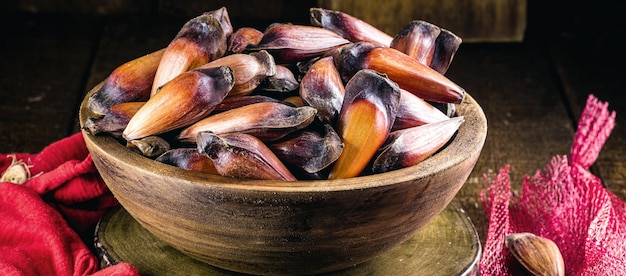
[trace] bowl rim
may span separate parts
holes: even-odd
[[[83,129],[85,120],[94,114],[87,108],[88,97],[105,83],[101,82],[89,91],[82,100],[78,114],[81,131],[89,151],[97,151],[107,156],[116,162],[122,162],[134,167],[143,173],[158,176],[166,175],[191,184],[217,188],[266,192],[296,193],[341,191],[373,188],[412,181],[430,176],[455,166],[467,159],[480,154],[487,135],[487,124],[485,115],[480,105],[467,92],[462,102],[457,107],[457,114],[464,116],[464,121],[453,138],[443,149],[416,165],[387,172],[342,179],[322,180],[308,180],[288,181],[240,179],[186,170],[156,161],[133,152],[128,149],[116,139],[109,135],[93,135]],[[458,150],[456,154],[451,151]]]

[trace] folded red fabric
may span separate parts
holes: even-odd
[[[480,267],[481,275],[514,275],[519,266],[504,242],[508,234],[527,232],[552,240],[558,247],[564,260],[565,275],[626,275],[626,203],[603,187],[601,180],[588,170],[598,156],[603,145],[615,125],[615,112],[608,112],[607,104],[599,101],[591,94],[579,121],[569,159],[565,156],[555,156],[545,170],[524,178],[521,191],[511,191],[508,165],[492,178],[486,176],[487,187],[481,192],[481,200],[489,218],[489,225]]]
[[[2,222],[0,229],[0,275],[139,275],[138,271],[129,264],[121,264],[100,270],[98,259],[81,239],[79,234],[87,234],[109,208],[118,204],[100,177],[87,150],[81,133],[77,133],[53,143],[37,154],[18,153],[0,156],[0,171],[5,182],[0,182],[0,215]]]

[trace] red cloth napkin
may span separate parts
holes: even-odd
[[[88,235],[97,222],[108,209],[118,204],[100,177],[87,150],[81,132],[53,143],[37,154],[20,153],[4,155],[0,155],[0,171],[7,180],[26,180],[21,184],[0,181],[0,275],[139,275],[138,271],[126,262],[100,270],[98,259],[81,239],[79,234]],[[18,177],[8,177],[12,173],[17,173]]]
[[[521,191],[511,191],[508,165],[501,169],[499,173],[493,177],[485,176],[486,188],[481,191],[481,200],[489,218],[489,226],[480,267],[481,275],[511,275],[519,267],[504,242],[506,236],[513,233],[528,232],[550,239],[556,243],[563,256],[566,275],[626,275],[626,203],[603,187],[601,180],[588,170],[598,156],[603,145],[615,125],[615,112],[608,112],[608,104],[598,101],[594,96],[590,95],[580,119],[572,147],[569,160],[566,156],[555,156],[543,172],[539,171],[533,176],[525,176]]]

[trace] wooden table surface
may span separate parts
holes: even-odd
[[[624,32],[620,24],[601,24],[581,23],[577,25],[547,27],[534,25],[531,19],[526,37],[521,43],[463,44],[457,53],[447,76],[467,90],[482,105],[488,121],[488,136],[481,156],[473,172],[455,200],[468,213],[483,240],[487,227],[487,221],[478,196],[483,174],[497,171],[505,165],[510,164],[513,188],[519,187],[524,176],[543,168],[554,155],[565,155],[569,153],[577,120],[589,94],[593,94],[601,100],[609,102],[609,109],[617,111],[617,124],[592,169],[593,173],[601,178],[607,188],[626,201],[626,93],[620,83],[626,75],[624,47],[618,41],[619,34]],[[166,46],[187,18],[136,16],[121,16],[101,17],[10,14],[0,17],[0,28],[2,60],[0,67],[0,153],[25,152],[35,153],[51,143],[78,131],[77,118],[78,106],[86,91],[104,78],[116,67],[126,61]],[[233,26],[266,26],[268,22],[247,23],[233,20]]]

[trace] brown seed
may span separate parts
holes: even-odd
[[[127,142],[127,148],[132,150],[143,155],[144,156],[152,159],[156,158],[160,155],[171,149],[170,144],[164,139],[158,136],[148,136],[143,138],[135,140],[131,140]]]
[[[89,110],[98,115],[105,115],[112,106],[120,103],[138,101],[146,101],[150,95],[150,91],[158,67],[161,59],[166,49],[162,49],[127,62],[118,67],[109,75],[100,88],[93,93],[88,99],[87,106]]]
[[[277,99],[268,96],[260,95],[245,95],[245,96],[225,98],[222,102],[217,105],[211,114],[215,114],[219,113],[240,107],[256,103],[265,102],[270,102],[281,103],[281,101]]]
[[[310,20],[312,25],[324,28],[337,33],[352,42],[358,42],[362,41],[374,43],[383,46],[388,47],[393,39],[394,38],[366,22],[353,16],[343,12],[319,8],[310,8]]]
[[[257,45],[261,40],[263,36],[263,32],[251,27],[241,27],[234,32],[230,37],[228,41],[228,51],[232,53],[242,53],[250,45]]]
[[[166,48],[155,75],[150,94],[152,98],[162,86],[180,74],[223,56],[226,50],[227,37],[226,37],[220,21],[211,12],[207,12],[186,22],[175,37]]]
[[[282,24],[277,24],[270,27],[265,31],[262,39],[258,45],[250,48],[252,50],[267,50],[275,59],[277,64],[290,64],[310,59],[321,55],[349,42],[348,40],[331,31],[322,28],[302,25]]]
[[[421,162],[432,155],[447,143],[458,129],[464,118],[460,116],[437,122],[391,132],[372,163],[372,173],[381,173],[398,169],[415,165]]]
[[[269,76],[261,82],[258,88],[259,90],[271,92],[289,92],[293,91],[299,87],[299,83],[294,74],[289,68],[283,65],[275,65],[276,72],[273,76]]]
[[[311,174],[319,172],[327,167],[339,158],[343,148],[343,142],[331,125],[325,124],[321,130],[309,129],[302,130],[279,142],[267,145],[277,156],[281,160],[286,164],[297,168]]]
[[[506,237],[505,245],[511,252],[516,259],[532,274],[538,276],[561,276],[565,274],[564,260],[557,245],[551,240],[543,237],[537,236],[531,233],[524,232],[511,234]]]
[[[341,52],[342,48],[352,44],[353,43],[348,43],[335,48],[330,51],[327,52],[322,55],[305,61],[299,62],[295,64],[296,68],[296,72],[300,75],[304,75],[309,69],[312,65],[320,59],[328,57],[332,57],[334,61],[334,59],[336,59]]]
[[[442,74],[446,73],[452,61],[455,54],[462,43],[462,39],[450,31],[446,29],[441,29],[441,31],[435,42],[435,47],[434,56],[429,66],[436,71]]]
[[[235,133],[246,133],[251,134],[265,142],[278,140],[292,132],[303,128],[309,125],[313,120],[316,114],[316,109],[306,106],[295,108],[282,103],[268,102],[261,102],[244,106],[209,116],[182,130],[179,136],[179,140],[186,142],[196,142],[197,137],[200,132],[210,131],[216,134]]]
[[[302,107],[306,105],[300,96],[296,95],[292,96],[290,96],[282,100],[283,103],[294,107]]]
[[[140,108],[130,121],[123,133],[123,137],[128,141],[142,138],[147,136],[156,135],[193,124],[209,114],[217,104],[221,102],[233,85],[233,72],[229,67],[223,66],[222,67],[201,69],[185,72],[163,86],[159,93],[149,99],[144,106]]]
[[[226,7],[222,7],[218,9],[216,9],[208,12],[206,13],[214,17],[220,22],[220,26],[221,26],[225,37],[228,38],[233,34],[234,30],[233,26],[232,26],[228,12]]]
[[[248,179],[267,179],[272,180],[295,181],[297,180],[285,166],[267,146],[254,136],[242,133],[235,133],[219,135],[209,132],[199,132],[197,139],[197,145],[198,151],[207,156],[212,160],[216,169],[220,175],[230,177]]]
[[[397,130],[441,121],[449,119],[449,117],[436,107],[424,100],[401,88],[401,95],[398,109],[392,130]]]
[[[300,83],[300,87],[299,92],[300,96],[304,102],[318,110],[318,118],[322,121],[328,123],[334,123],[343,103],[345,88],[340,76],[334,64],[333,57],[324,57],[315,62],[304,75]]]
[[[434,24],[421,20],[415,20],[403,27],[403,29],[394,38],[390,45],[390,47],[402,52],[415,59],[421,63],[428,66],[430,65],[434,55],[436,42],[435,42],[440,33],[440,28]]]
[[[128,123],[135,114],[146,102],[124,102],[113,106],[101,117],[91,117],[87,118],[84,124],[83,129],[89,132],[90,134],[95,135],[102,133],[107,133],[117,138],[121,138],[123,130],[125,129]]]
[[[343,151],[333,167],[329,175],[330,179],[348,178],[358,176],[365,168],[378,149],[385,141],[389,133],[396,115],[400,97],[400,89],[396,84],[383,75],[371,70],[366,69],[358,71],[346,85],[346,92],[343,105],[338,119],[337,131],[344,143]]]
[[[335,60],[338,69],[344,81],[348,80],[359,70],[365,68],[386,74],[391,80],[395,82],[402,88],[425,100],[431,101],[457,104],[461,103],[465,95],[465,90],[438,72],[397,50],[386,47],[380,47],[370,43],[360,42],[347,46],[343,47],[341,52]]]
[[[183,169],[193,171],[207,173],[217,175],[219,174],[216,169],[214,165],[212,160],[205,155],[200,153],[197,148],[175,148],[167,151],[155,159],[156,161]]]
[[[233,70],[234,76],[234,86],[228,94],[228,97],[247,95],[251,93],[261,82],[264,79],[275,74],[275,63],[273,57],[266,51],[261,51],[249,54],[236,54],[228,55],[210,62],[198,68],[212,68],[222,66],[228,66]]]

